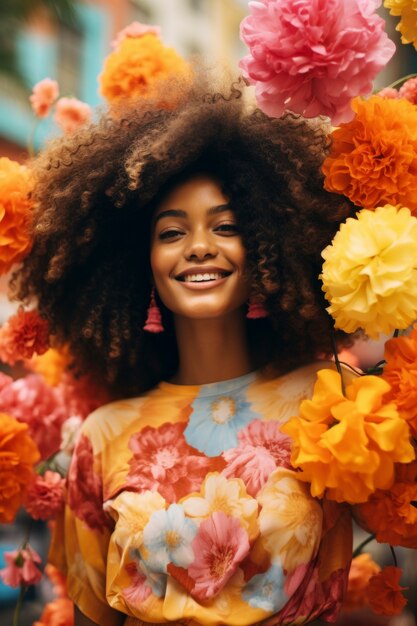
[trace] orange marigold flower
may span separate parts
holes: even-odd
[[[325,490],[328,498],[340,502],[358,503],[366,501],[377,488],[389,489],[394,481],[394,462],[406,463],[415,459],[415,452],[410,442],[410,434],[406,421],[400,417],[394,403],[384,402],[384,396],[389,389],[388,383],[377,376],[362,376],[355,379],[346,389],[346,397],[342,394],[340,375],[333,370],[319,370],[312,399],[301,402],[299,416],[291,418],[280,430],[294,439],[291,460],[293,466],[302,470],[298,475],[300,479],[311,483],[311,494],[316,497],[323,497]]]
[[[378,542],[417,549],[417,509],[415,505],[417,501],[417,485],[415,478],[417,467],[417,462],[404,465],[400,464],[396,465],[396,482],[387,490],[378,490],[372,494],[367,502],[357,506],[355,510],[357,518],[360,524],[374,534]]]
[[[29,359],[35,354],[43,354],[48,349],[49,341],[49,326],[47,321],[41,318],[36,310],[26,311],[21,306],[17,313],[11,317],[7,322],[0,330],[0,359],[13,366],[17,360]]]
[[[33,626],[74,626],[74,606],[72,601],[68,598],[59,598],[46,604],[39,620],[34,622]]]
[[[0,160],[0,274],[6,273],[13,265],[21,260],[28,252],[31,246],[31,240],[29,236],[29,226],[31,206],[29,195],[32,188],[32,179],[28,168],[3,156]]]
[[[28,433],[28,425],[17,421],[12,417],[4,413],[0,413],[0,523],[11,523],[23,501],[27,486],[31,479],[33,466],[40,458],[38,448]]]
[[[114,106],[130,99],[155,98],[160,91],[163,84],[174,80],[189,79],[191,71],[189,64],[172,48],[166,47],[153,32],[149,32],[139,37],[125,37],[114,51],[105,60],[103,71],[99,78],[101,94]],[[165,95],[166,102],[159,102],[160,106],[170,108],[175,105],[178,95],[170,93],[169,97]]]
[[[384,6],[390,10],[390,14],[396,16],[400,16],[400,21],[395,29],[401,33],[401,41],[405,44],[412,43],[417,50],[417,0],[384,0]]]
[[[45,565],[44,571],[53,586],[53,592],[57,598],[67,597],[67,587],[66,576],[57,568],[49,563]]]
[[[326,190],[345,195],[356,205],[367,208],[372,208],[387,204],[408,207],[413,213],[417,213],[417,178],[415,174],[417,167],[417,108],[405,99],[390,99],[374,96],[367,100],[357,98],[353,100],[352,107],[356,115],[351,122],[343,124],[331,134],[333,140],[331,152],[323,164]]]
[[[71,361],[71,356],[67,346],[64,346],[59,349],[51,348],[41,355],[34,355],[31,360],[26,362],[26,366],[33,371],[41,375],[50,386],[57,386],[60,382]]]
[[[399,583],[402,572],[400,568],[392,566],[388,566],[378,573],[371,577],[368,586],[368,592],[369,604],[374,612],[381,615],[390,616],[400,614],[407,602],[401,592],[409,588],[404,587],[400,587]]]
[[[415,325],[410,335],[393,338],[386,342],[384,356],[386,363],[383,373],[383,378],[390,384],[391,388],[386,397],[387,400],[395,402],[399,412],[407,421],[413,436],[417,438],[417,325]]]
[[[343,603],[343,610],[350,611],[360,609],[369,605],[367,589],[370,577],[381,571],[379,565],[374,562],[369,553],[363,553],[353,559],[351,565],[349,572],[347,591]]]

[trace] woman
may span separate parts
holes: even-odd
[[[211,94],[197,84],[170,110],[143,103],[112,120],[104,119],[71,139],[56,140],[37,160],[36,210],[33,249],[18,277],[18,295],[25,300],[36,298],[40,313],[49,320],[58,342],[69,344],[76,369],[103,383],[118,400],[99,409],[84,422],[68,476],[68,500],[64,519],[56,526],[50,559],[67,574],[69,592],[76,605],[75,625],[227,624],[231,625],[307,623],[317,617],[333,622],[340,607],[351,553],[351,521],[342,506],[313,499],[290,466],[290,440],[280,432],[280,425],[296,412],[300,401],[311,393],[316,371],[322,367],[316,357],[331,353],[331,329],[317,276],[321,266],[320,253],[352,210],[347,201],[323,192],[320,165],[328,147],[323,120],[307,121],[289,114],[277,121],[247,109],[235,85],[230,96]]]

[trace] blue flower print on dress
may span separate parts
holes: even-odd
[[[289,599],[284,590],[285,577],[282,566],[273,565],[265,572],[254,576],[246,586],[242,595],[244,600],[253,607],[262,609],[266,611],[275,613],[285,605]]]
[[[145,577],[147,584],[151,587],[152,593],[156,596],[161,598],[165,595],[167,584],[167,575],[165,574],[152,571],[137,549],[135,549],[130,552],[130,554],[133,560],[136,564],[139,570]]]
[[[191,405],[192,411],[188,424],[184,432],[188,444],[210,457],[218,456],[223,452],[237,446],[238,440],[237,435],[240,430],[259,417],[251,408],[251,403],[247,401],[244,389],[236,389],[228,392],[208,395],[199,394]],[[221,390],[223,383],[218,384]]]
[[[182,506],[173,503],[167,510],[160,510],[153,513],[143,531],[143,541],[147,556],[146,561],[148,568],[155,572],[166,573],[168,563],[172,562],[176,566],[187,568],[194,559],[194,555],[191,544],[198,530],[197,524],[185,516]]]

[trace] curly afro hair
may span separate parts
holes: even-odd
[[[26,302],[36,301],[41,315],[49,321],[57,344],[68,344],[77,373],[90,373],[116,396],[137,394],[174,375],[179,362],[170,312],[163,308],[165,332],[155,337],[143,331],[151,289],[149,246],[152,211],[166,190],[192,172],[210,173],[219,180],[235,211],[247,254],[247,273],[253,290],[265,303],[270,315],[266,320],[248,321],[248,340],[256,364],[275,363],[284,371],[331,352],[331,325],[318,278],[321,268],[321,250],[331,241],[341,222],[354,213],[348,200],[324,191],[320,166],[328,150],[328,128],[323,119],[307,120],[289,113],[280,119],[272,119],[245,104],[239,84],[233,84],[227,93],[210,92],[197,80],[174,109],[162,109],[145,103],[111,116],[103,116],[97,123],[72,136],[54,140],[32,163],[36,179],[32,250],[11,282],[16,296]]]

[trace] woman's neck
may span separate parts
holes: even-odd
[[[236,311],[222,318],[210,319],[192,319],[176,316],[175,321],[176,334],[179,354],[179,366],[178,371],[171,381],[178,384],[200,385],[239,377],[252,371],[253,367],[250,357],[247,340],[245,319],[242,311]]]

